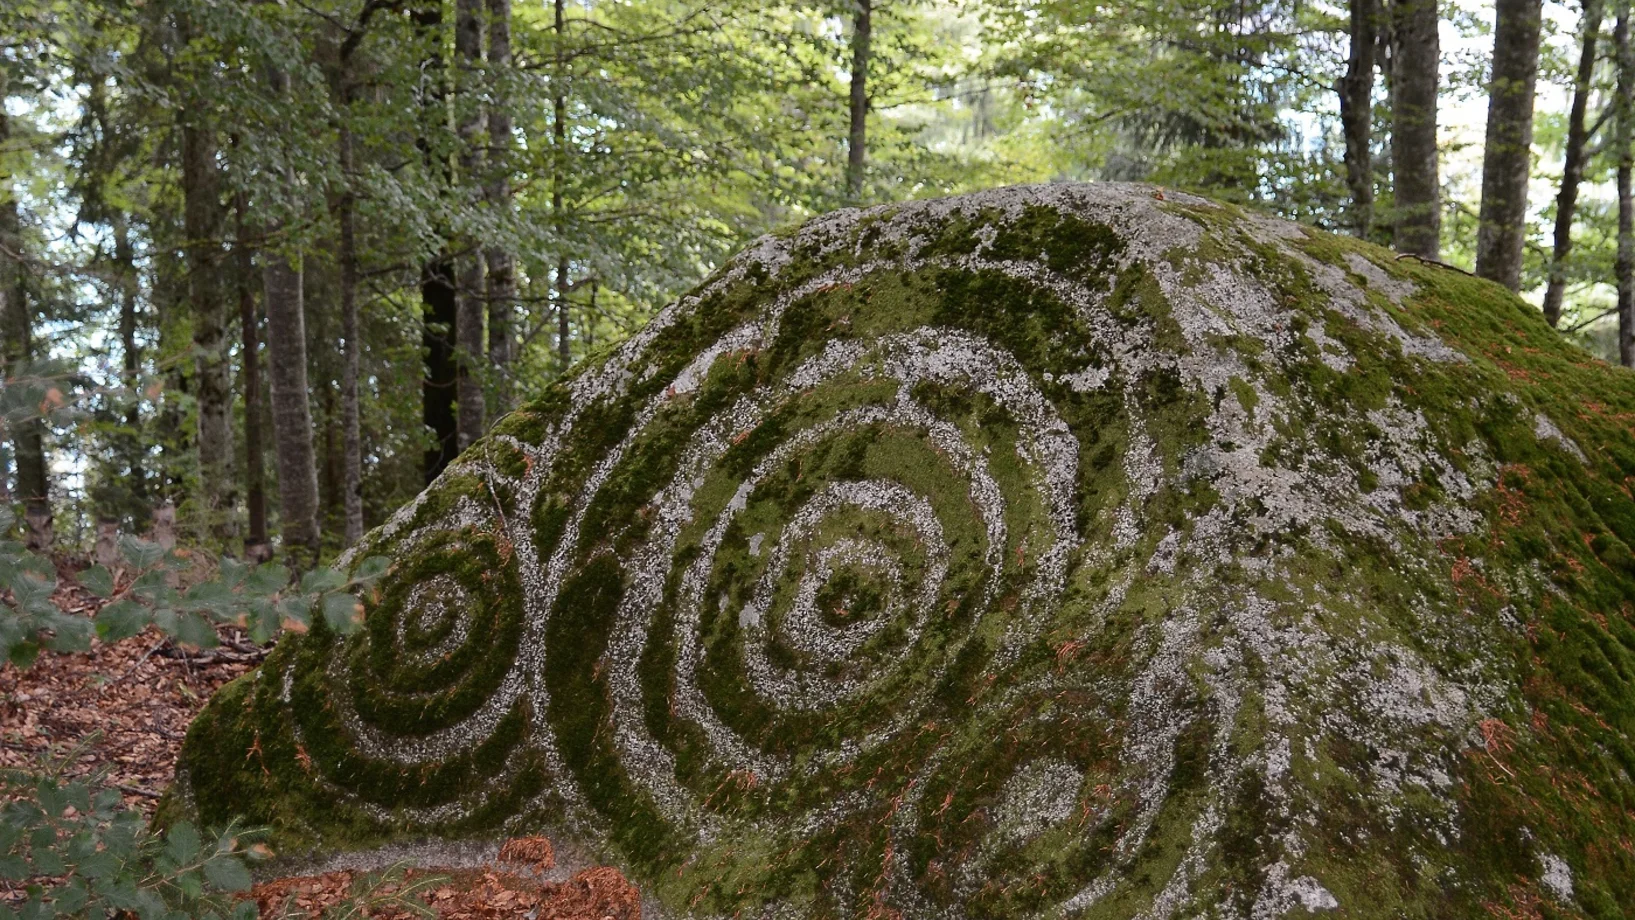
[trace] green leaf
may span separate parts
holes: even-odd
[[[202,849],[202,843],[196,828],[188,821],[180,821],[170,829],[165,838],[165,855],[177,866],[188,865],[198,858]]]
[[[147,569],[158,563],[164,555],[164,550],[156,543],[130,535],[122,535],[118,542],[119,549],[123,557],[134,566],[141,569]]]
[[[224,613],[235,601],[236,597],[229,586],[219,581],[208,581],[196,585],[186,592],[183,603],[195,609],[202,609],[216,614]]]
[[[217,646],[219,640],[214,628],[198,614],[188,613],[181,615],[178,619],[174,635],[181,642],[201,648]]]
[[[367,583],[376,580],[385,574],[390,568],[392,563],[390,558],[382,556],[371,556],[361,561],[354,570],[352,579],[354,583]]]
[[[363,620],[363,606],[355,596],[344,592],[326,594],[322,601],[323,614],[328,625],[338,633],[343,635],[351,634]]]
[[[149,609],[131,600],[122,600],[104,606],[97,614],[95,620],[97,631],[104,641],[115,641],[139,634],[152,621]]]
[[[345,575],[334,569],[325,567],[315,569],[305,574],[301,580],[301,589],[305,592],[313,593],[336,590],[345,586],[347,582]]]
[[[252,884],[250,873],[243,863],[236,857],[226,856],[213,859],[205,864],[204,869],[205,875],[209,883],[216,888],[223,891],[232,892],[247,890]]]
[[[246,595],[265,597],[275,595],[290,585],[290,572],[285,566],[278,564],[264,564],[254,568],[246,578],[243,587]]]
[[[114,582],[112,574],[104,567],[99,564],[77,574],[77,580],[80,585],[97,596],[105,598],[111,596],[114,590]]]
[[[60,652],[82,652],[90,649],[90,641],[95,631],[94,623],[90,620],[82,617],[57,614],[51,617],[49,623],[53,634],[49,644],[52,650]]]

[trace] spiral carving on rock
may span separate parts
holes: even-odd
[[[757,244],[630,339],[507,419],[356,552],[395,560],[356,638],[318,633],[279,651],[236,705],[271,727],[251,737],[256,755],[301,765],[257,793],[311,840],[546,831],[633,874],[666,911],[689,916],[1173,916],[1211,903],[1232,917],[1324,909],[1350,891],[1322,870],[1319,828],[1339,795],[1375,796],[1389,818],[1450,839],[1459,833],[1453,782],[1467,738],[1506,699],[1499,667],[1479,658],[1455,673],[1430,663],[1426,648],[1465,641],[1464,597],[1445,574],[1404,562],[1386,582],[1353,565],[1364,545],[1414,558],[1483,531],[1477,505],[1498,480],[1486,443],[1404,395],[1347,405],[1364,367],[1387,358],[1398,380],[1428,379],[1468,360],[1399,308],[1415,288],[1361,255],[1325,263],[1286,225],[1139,186],[1045,186],[835,215]],[[189,768],[197,797],[222,777],[201,761]],[[1411,642],[1386,612],[1414,609]]]

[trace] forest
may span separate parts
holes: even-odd
[[[753,238],[828,211],[1024,182],[1130,179],[1199,192],[1393,247],[1405,256],[1454,265],[1523,293],[1565,337],[1610,360],[1635,363],[1631,169],[1635,72],[1627,2],[1353,0],[1347,5],[1276,0],[1050,0],[854,0],[837,4],[428,0],[10,0],[0,12],[0,289],[5,369],[4,498],[22,509],[31,547],[81,546],[147,532],[256,561],[278,552],[299,566],[334,556],[415,494],[497,418],[540,392],[582,357],[614,344]]]
[[[0,917],[640,919],[644,903],[671,917],[1255,916],[1635,917],[1635,551],[1635,0],[0,0]]]

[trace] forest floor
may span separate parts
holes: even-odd
[[[190,722],[218,688],[252,668],[266,653],[234,628],[219,628],[220,646],[205,650],[187,650],[153,631],[114,643],[95,642],[88,653],[44,653],[28,670],[0,664],[0,768],[40,771],[55,767],[64,776],[91,780],[120,791],[127,805],[150,817],[173,777],[177,754]],[[394,891],[409,890],[424,912],[384,906],[347,916],[395,919],[420,915],[455,920],[640,920],[640,900],[636,889],[613,868],[587,869],[560,883],[540,880],[552,860],[550,843],[539,837],[510,841],[500,852],[505,861],[481,868],[448,870],[435,866],[416,866],[382,881],[350,871],[274,879],[258,884],[247,896],[257,900],[262,918],[319,918],[347,900],[392,902]],[[62,611],[92,617],[101,602],[64,577],[55,599]],[[0,883],[0,906],[21,895]]]

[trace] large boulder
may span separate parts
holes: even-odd
[[[1461,272],[1196,197],[1135,185],[1046,185],[837,213],[757,243],[634,336],[506,419],[357,551],[393,560],[353,638],[314,628],[220,693],[190,731],[180,769],[184,805],[208,823],[239,816],[270,826],[282,851],[331,852],[414,838],[495,838],[531,833],[626,871],[667,914],[694,917],[1283,917],[1335,911],[1346,917],[1635,916],[1635,555],[1635,377],[1564,344],[1522,300]]]

